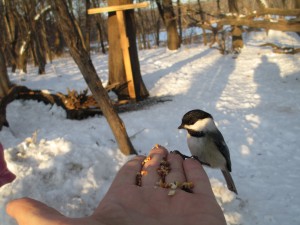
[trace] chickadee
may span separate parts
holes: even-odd
[[[236,193],[237,195],[237,190],[234,183],[230,173],[231,171],[231,163],[229,150],[221,133],[218,129],[215,124],[212,116],[208,113],[204,111],[196,109],[188,112],[183,116],[181,125],[177,129],[186,129],[188,133],[187,134],[187,143],[189,148],[192,155],[199,160],[202,164],[207,165],[213,168],[220,168],[226,181],[228,189]]]

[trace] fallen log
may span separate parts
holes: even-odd
[[[3,126],[9,127],[9,124],[6,118],[6,108],[8,104],[15,100],[34,100],[48,104],[55,105],[62,107],[66,111],[66,115],[67,119],[81,120],[90,117],[103,114],[93,96],[87,94],[87,90],[79,93],[74,90],[69,90],[67,95],[60,93],[56,93],[54,94],[47,91],[39,90],[32,90],[24,86],[13,86],[8,93],[4,98],[0,99],[0,132]],[[147,106],[168,101],[172,101],[167,97],[151,97],[139,102],[121,101],[123,102],[113,102],[113,106],[117,112],[125,112],[142,109]]]
[[[279,20],[275,22],[270,21],[266,20],[255,20],[240,18],[225,18],[218,21],[218,24],[223,25],[225,25],[246,26],[254,28],[261,28],[269,30],[276,30],[285,31],[296,32],[300,32],[300,22],[297,20],[292,20],[288,21],[284,20]]]
[[[281,46],[271,43],[266,43],[261,45],[259,45],[263,47],[264,46],[268,46],[272,47],[274,53],[283,54],[295,54],[300,53],[300,48],[296,48],[287,46]]]

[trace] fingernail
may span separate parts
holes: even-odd
[[[154,144],[156,145],[151,149],[161,148],[162,147],[158,144]]]

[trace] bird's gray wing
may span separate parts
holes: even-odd
[[[223,136],[219,130],[217,130],[217,131],[213,133],[209,133],[210,137],[211,137],[221,153],[224,157],[226,160],[226,166],[229,172],[231,172],[231,166],[230,153],[227,145],[223,137]]]

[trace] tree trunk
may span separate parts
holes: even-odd
[[[167,43],[168,49],[173,50],[175,50],[179,48],[180,46],[180,40],[177,29],[176,18],[173,7],[172,2],[172,0],[163,0],[162,4],[163,14],[163,21],[164,21],[167,33]]]
[[[63,38],[59,30],[56,30],[55,33],[54,47],[54,51],[57,56],[61,56],[63,53],[64,45]]]
[[[258,0],[256,0],[256,2],[258,6],[259,10],[264,10],[264,9],[269,7],[267,4],[266,6],[267,2],[266,1]]]
[[[154,37],[156,46],[159,46],[159,40],[160,22],[160,18],[161,18],[159,14],[157,17],[157,9],[156,9],[154,1],[152,1],[150,2],[151,10],[150,8],[151,12],[151,20],[152,22],[153,32],[155,32]]]
[[[38,65],[38,74],[43,74],[47,73],[45,71],[46,61],[44,53],[43,53],[41,44],[38,33],[36,33],[41,31],[40,29],[39,25],[37,26],[34,26],[33,28],[31,32],[32,38],[32,42],[31,42],[33,46],[34,53],[35,53]]]
[[[235,53],[239,53],[241,48],[243,47],[242,29],[242,27],[240,26],[232,26],[231,32],[232,36],[232,51]],[[238,14],[239,12],[238,7],[237,0],[228,0],[229,12]]]
[[[74,22],[74,19],[71,15],[68,10],[67,4],[65,0],[49,0],[56,17],[59,27],[70,50],[71,54],[79,68],[94,97],[99,105],[110,126],[118,144],[120,149],[123,153],[127,155],[136,153],[128,136],[123,122],[118,115],[112,106],[107,93],[104,88],[100,79],[98,76],[90,58],[89,55],[84,46],[78,30]]]
[[[237,0],[228,0],[228,4],[229,12],[233,13],[237,13],[238,15],[239,12],[238,7]]]
[[[300,0],[295,0],[295,7],[296,9],[300,9]],[[300,32],[297,32],[298,36],[300,36]],[[297,17],[299,20],[300,16],[300,15],[298,15]]]
[[[244,44],[243,46],[243,40],[242,33],[243,35],[242,27],[240,26],[232,26],[232,31],[231,29],[232,37],[232,50],[235,52],[240,52],[240,49],[243,48]]]
[[[219,15],[221,11],[220,3],[220,0],[217,0],[217,11]]]
[[[7,72],[5,60],[1,47],[0,50],[0,99],[7,95],[8,92],[11,86],[11,84],[8,77]]]
[[[90,28],[91,30],[90,25],[90,16],[88,14],[88,8],[89,10],[91,3],[90,5],[90,0],[86,0],[86,26],[85,38],[86,44],[86,48],[89,54],[90,54]]]
[[[202,25],[205,23],[205,14],[202,8],[202,6],[200,0],[197,0],[198,5],[200,14],[201,22]],[[207,39],[206,30],[202,27],[204,26],[200,27],[202,28],[202,31],[203,35],[202,33],[203,38],[203,42],[206,47],[207,43]]]
[[[16,49],[17,43],[19,36],[20,31],[19,33],[18,15],[15,11],[14,6],[11,1],[5,0],[1,2],[1,7],[2,11],[1,14],[3,14],[3,20],[1,17],[1,19],[4,23],[6,37],[7,39],[6,41],[7,43],[5,47],[5,50],[7,62],[12,68],[12,70],[13,74],[16,70],[17,66],[17,58]],[[4,30],[0,31],[4,33]]]
[[[103,30],[99,21],[96,21],[96,26],[98,30],[99,34],[99,41],[101,46],[101,50],[103,54],[106,54],[105,46],[104,43]],[[98,14],[97,17],[99,16]]]
[[[155,42],[156,40],[156,45],[159,46],[160,42],[160,20],[158,17],[156,24],[156,37]]]
[[[7,97],[11,86],[12,86],[9,80],[7,73],[6,65],[4,56],[1,47],[0,50],[0,132],[3,126],[9,127],[7,126],[9,126],[8,122],[6,118],[6,106],[7,104],[5,100]]]
[[[43,50],[40,37],[41,27],[40,21],[38,20],[42,17],[40,16],[36,19],[37,13],[35,9],[37,3],[33,0],[28,1],[30,2],[24,1],[23,0],[23,4],[25,11],[25,20],[27,24],[26,28],[30,39],[31,46],[35,55],[36,59],[36,63],[38,64],[38,74],[45,74],[45,69],[46,61],[44,53],[43,55]],[[26,52],[25,50],[24,55]]]
[[[182,17],[181,8],[181,4],[180,0],[177,0],[177,11],[178,19],[179,35],[180,41],[182,41],[182,22],[181,15]]]
[[[118,83],[122,84],[126,83],[126,76],[121,46],[120,45],[120,38],[117,20],[116,14],[114,12],[110,12],[108,20],[108,29],[109,53],[109,84],[113,84]],[[134,19],[134,10],[126,10],[124,14],[125,21],[126,27],[126,32],[128,37],[129,43],[129,53],[130,57],[134,83],[136,98],[137,100],[141,100],[147,98],[149,94],[143,81],[141,75],[137,49],[136,42],[136,33]],[[115,89],[114,91],[117,95],[119,100],[130,99],[128,90],[127,86],[122,85],[121,88]],[[108,6],[124,4],[129,4],[133,2],[130,0],[108,0]]]
[[[200,16],[202,24],[205,22],[205,14],[202,8],[202,4],[201,4],[200,0],[197,0],[198,5],[200,14]]]
[[[44,54],[46,59],[47,59],[47,55],[50,62],[51,63],[52,63],[53,55],[52,57],[52,52],[50,48],[49,43],[47,39],[46,24],[45,25],[46,21],[44,17],[40,22],[41,22],[41,33],[40,35],[42,39],[42,44],[44,47],[44,52],[45,50]]]
[[[98,30],[99,41],[101,46],[101,50],[103,54],[107,54],[106,53],[104,42],[104,35],[102,26],[103,22],[101,15],[102,14],[97,14],[95,15],[96,21],[96,26]],[[94,8],[99,7],[100,7],[100,4],[97,0],[97,5],[95,0],[93,0],[93,6]]]
[[[142,41],[143,45],[143,49],[146,49],[147,47],[146,33],[145,30],[145,24],[142,12],[141,13],[141,9],[138,9],[137,12],[138,12],[138,16],[140,24],[139,29],[140,27],[139,31],[140,29],[140,34]]]

